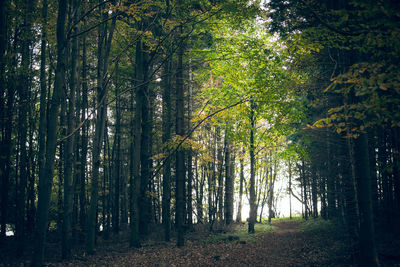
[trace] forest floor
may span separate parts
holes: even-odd
[[[256,230],[257,234],[250,236],[241,232],[247,228],[247,224],[237,225],[234,230],[208,236],[202,236],[198,233],[188,233],[186,243],[183,248],[177,248],[174,243],[149,243],[138,249],[129,249],[127,241],[117,244],[110,240],[102,244],[96,255],[81,255],[68,262],[51,262],[48,266],[348,266],[352,265],[351,254],[346,242],[344,242],[342,232],[326,228],[321,231],[316,231],[312,229],[302,229],[300,221],[273,221],[273,227],[263,227],[258,224]]]
[[[213,234],[209,232],[207,225],[197,225],[195,231],[188,231],[185,236],[186,244],[181,248],[176,247],[174,238],[168,243],[162,241],[162,229],[154,228],[147,241],[142,243],[142,248],[130,248],[128,240],[129,232],[121,231],[119,235],[104,239],[99,236],[95,255],[88,255],[84,253],[84,243],[75,246],[71,260],[61,262],[59,253],[60,249],[59,242],[48,242],[46,257],[47,266],[354,266],[352,251],[349,245],[349,240],[344,229],[329,221],[317,220],[311,220],[304,222],[299,219],[287,220],[274,220],[271,226],[267,224],[256,224],[256,234],[251,235],[247,234],[247,224],[235,224],[230,228],[214,226]],[[380,261],[382,266],[400,266],[399,258],[382,257],[380,253]],[[28,266],[29,259],[26,254],[24,259],[15,259],[7,262],[4,266]],[[400,244],[393,247],[393,242],[382,247],[383,242],[378,242],[378,249],[387,253],[389,247],[395,254]]]

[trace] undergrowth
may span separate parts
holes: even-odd
[[[291,217],[293,218],[288,217],[272,218],[272,222],[288,221],[297,222],[302,222],[303,220],[304,219],[300,216],[293,217],[295,216]]]
[[[258,241],[257,236],[263,233],[275,230],[278,227],[267,224],[263,224],[257,223],[255,226],[255,234],[248,234],[248,224],[236,224],[232,227],[230,231],[222,233],[214,234],[203,240],[203,245],[218,243],[229,242],[248,243],[246,242],[255,243]]]
[[[302,219],[302,223],[300,227],[300,230],[306,231],[317,232],[328,232],[333,230],[337,230],[340,226],[340,225],[339,221],[335,220],[325,220],[319,217],[320,218],[311,218],[307,220]]]

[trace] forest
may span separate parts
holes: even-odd
[[[56,265],[197,266],[399,266],[400,258],[400,4],[395,0],[268,0],[0,0],[0,265],[37,266]],[[330,234],[334,227],[325,227],[320,237],[340,235],[336,241],[347,248],[346,260],[321,262],[323,242],[313,243],[319,235],[304,234],[294,226],[307,224],[335,225],[339,232]],[[238,226],[247,238],[255,238],[262,247],[231,234],[219,248],[197,246],[191,237],[197,233],[217,235]],[[291,205],[289,218],[281,221],[280,200],[285,197],[302,204],[301,214],[293,214]],[[104,255],[117,246],[124,246],[126,258],[107,262]],[[274,238],[273,234],[286,236],[285,250]],[[314,243],[313,253],[305,254],[305,246]],[[237,256],[240,250],[256,261],[245,261],[246,256]],[[266,227],[274,228],[271,233],[259,233]],[[175,258],[162,262],[160,255]],[[304,237],[304,241],[297,240],[297,234]],[[277,247],[267,252],[265,246]]]

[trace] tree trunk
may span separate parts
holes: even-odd
[[[32,263],[33,266],[42,266],[44,257],[44,247],[46,235],[48,214],[53,176],[55,152],[56,152],[58,125],[57,121],[59,114],[59,110],[63,87],[65,83],[65,23],[67,4],[67,0],[59,0],[57,23],[57,63],[56,74],[53,93],[48,118],[46,148],[44,169],[42,174],[39,178],[39,187],[36,230],[35,233],[36,239],[35,251]]]
[[[139,206],[139,199],[141,185],[140,166],[142,129],[142,104],[144,100],[143,88],[144,74],[143,65],[144,67],[143,61],[142,40],[138,40],[136,48],[135,74],[137,83],[135,86],[135,94],[136,100],[134,124],[134,148],[131,160],[133,162],[132,169],[133,177],[131,177],[131,181],[130,190],[131,194],[130,217],[130,247],[140,247],[139,225],[140,215],[141,217]]]
[[[73,171],[74,153],[73,155],[75,138],[71,135],[66,141],[64,163],[65,168],[64,171],[64,199],[63,220],[62,243],[62,258],[65,259],[71,257],[71,252],[72,228],[71,224],[73,199]],[[70,85],[67,118],[67,135],[72,134],[75,127],[75,92],[79,86],[78,69],[78,62],[79,46],[78,48],[79,39],[75,38],[72,42],[71,58]],[[77,22],[79,15],[79,3],[76,1],[73,2],[74,15],[73,22]],[[76,27],[73,32],[78,32],[80,27]]]
[[[317,218],[318,216],[318,201],[317,178],[317,174],[313,167],[311,167],[311,196],[313,208],[312,210],[312,214],[313,218]]]
[[[86,247],[87,253],[92,254],[94,253],[95,240],[97,217],[98,184],[100,161],[100,153],[103,140],[105,123],[107,115],[107,108],[106,104],[107,90],[106,77],[108,65],[108,58],[116,21],[116,17],[114,17],[108,30],[107,29],[107,24],[103,23],[99,28],[98,37],[98,51],[97,84],[97,99],[96,103],[97,109],[97,114],[95,124],[95,130],[92,154],[92,162],[93,166],[92,171],[92,179],[90,204],[88,218],[87,240]],[[103,12],[102,6],[100,6],[100,13],[103,20],[107,19],[108,14]],[[102,4],[101,0],[98,2]]]
[[[275,218],[275,213],[273,210],[274,192],[274,187],[276,179],[277,171],[277,162],[275,159],[274,166],[274,171],[272,171],[272,165],[271,168],[270,175],[271,179],[270,182],[270,186],[268,200],[268,223],[271,224],[271,219],[274,218]],[[272,158],[272,152],[270,155],[271,157]],[[272,159],[271,160],[271,166],[272,164]]]
[[[43,173],[45,160],[46,130],[47,123],[46,106],[47,89],[46,84],[46,53],[47,19],[47,0],[43,0],[42,15],[43,22],[42,26],[41,47],[41,52],[40,75],[40,100],[39,123],[38,137],[39,139],[38,165],[39,171],[39,177],[43,177]]]
[[[305,162],[306,161],[302,160],[301,171],[301,177],[302,181],[303,193],[304,215],[304,219],[306,220],[308,219],[309,211],[308,203],[307,188],[307,178],[305,170]]]
[[[371,176],[371,192],[373,207],[373,211],[375,216],[379,215],[378,214],[379,209],[378,200],[378,189],[377,178],[378,180],[377,174],[377,170],[376,151],[375,153],[376,145],[376,137],[374,132],[369,132],[368,135],[368,142],[369,146],[368,146],[370,174]]]
[[[255,120],[255,110],[254,112],[255,106],[254,101],[252,98],[250,101],[251,108],[250,113],[250,143],[249,147],[250,165],[250,186],[249,190],[250,194],[250,201],[249,199],[250,208],[248,228],[248,233],[253,233],[255,232],[254,228],[257,214],[256,205],[255,181],[255,166],[254,143]]]
[[[85,232],[87,224],[86,217],[87,204],[86,195],[86,169],[87,163],[88,141],[88,137],[89,121],[87,121],[82,127],[81,142],[80,175],[79,188],[80,186],[79,195],[79,222],[82,233]],[[86,39],[86,35],[83,35],[82,46],[82,108],[81,121],[84,121],[88,115],[88,95],[87,72],[87,54]]]
[[[141,160],[141,181],[140,194],[139,207],[140,211],[139,226],[140,234],[144,236],[148,235],[149,231],[149,225],[151,221],[151,201],[150,196],[148,192],[151,192],[149,182],[151,177],[150,168],[151,159],[150,146],[151,125],[150,108],[151,110],[150,101],[150,93],[148,83],[148,57],[146,51],[145,53],[146,47],[145,42],[143,42],[142,58],[143,68],[143,80],[140,80],[143,84],[141,89],[144,96],[142,99],[142,105],[141,103],[142,110],[141,117],[142,115],[142,120],[141,124],[142,128],[141,133],[142,134],[141,141],[140,162]]]
[[[292,166],[290,158],[288,161],[288,167],[289,183],[289,218],[292,219],[292,202],[291,197],[292,193],[291,195],[292,189]]]
[[[215,168],[216,164],[217,138],[216,130],[212,132],[210,130],[210,140],[212,140],[212,144],[210,144],[210,148],[212,155],[212,161],[208,163],[208,172],[207,176],[208,176],[207,180],[208,186],[208,218],[210,225],[210,231],[212,228],[213,224],[215,220],[215,199],[214,199],[216,188],[216,172]]]
[[[327,156],[326,165],[327,163],[326,170],[327,191],[328,213],[328,218],[332,219],[333,218],[335,217],[335,211],[336,211],[334,195],[334,176],[333,176],[331,163],[333,158],[333,154],[331,150],[330,140],[330,136],[328,131],[327,129],[326,136]]]
[[[232,223],[233,221],[233,203],[234,183],[234,179],[232,169],[232,165],[234,165],[234,162],[232,162],[231,153],[231,144],[229,138],[228,127],[230,126],[227,126],[227,128],[225,132],[225,206],[224,204],[225,210],[225,224],[228,225]]]
[[[223,151],[227,148],[223,147],[222,148],[221,139],[221,132],[219,126],[216,127],[217,143],[217,148],[218,146],[217,153],[218,174],[218,181],[217,196],[216,200],[217,204],[217,217],[219,222],[223,222]]]
[[[115,145],[116,149],[116,153],[114,165],[115,170],[114,183],[114,198],[113,213],[112,219],[113,217],[113,222],[112,226],[115,234],[118,234],[119,230],[120,206],[120,180],[121,172],[120,170],[121,166],[121,162],[120,158],[121,154],[121,109],[120,104],[119,87],[117,84],[115,90],[116,104],[115,108],[116,110],[116,114],[115,137],[116,143]],[[118,76],[118,70],[116,70],[117,74]],[[118,64],[116,68],[118,69]]]
[[[190,147],[187,152],[187,177],[188,175],[187,182],[187,224],[189,229],[193,228],[192,227],[193,221],[193,217],[192,194],[193,172],[192,160],[192,156],[193,152],[191,147]],[[188,118],[187,122],[188,132],[191,130],[192,126],[191,122],[192,116],[192,105],[193,107],[192,98],[192,72],[190,64],[191,64],[191,61],[189,61],[189,76],[188,93],[187,97],[188,107]],[[188,137],[191,138],[191,136]]]
[[[241,222],[242,220],[242,215],[241,217],[242,209],[242,200],[243,192],[244,174],[244,160],[243,158],[245,154],[245,151],[243,147],[243,149],[239,159],[240,165],[240,173],[239,192],[239,197],[238,210],[236,222]]]
[[[371,186],[369,169],[365,167],[369,165],[368,152],[368,143],[366,134],[362,133],[355,141],[354,153],[357,182],[358,196],[358,200],[360,215],[360,262],[361,266],[379,266],[374,237],[374,231],[373,216],[371,196]]]
[[[185,183],[185,153],[183,149],[179,149],[176,153],[176,212],[177,240],[177,246],[181,248],[184,244],[184,231],[183,227],[184,221],[185,199],[184,191]],[[178,62],[176,78],[176,134],[181,138],[183,138],[185,134],[184,127],[184,101],[183,78],[183,62],[184,46],[182,39],[178,51]],[[183,34],[183,30],[181,25],[180,29],[180,33]]]
[[[170,152],[167,148],[167,144],[170,140],[171,136],[172,121],[171,102],[171,76],[170,74],[172,61],[169,58],[164,65],[163,96],[162,109],[163,114],[162,129],[163,127],[162,141],[165,154]],[[170,241],[171,219],[170,207],[171,199],[171,158],[168,154],[164,156],[168,157],[165,161],[163,169],[163,184],[162,207],[162,220],[164,228],[164,238],[166,242]]]
[[[399,211],[400,209],[400,128],[398,127],[393,127],[391,131],[392,131],[392,145],[393,151],[392,149],[393,161],[393,172],[394,186],[395,206],[395,210]],[[400,213],[397,213],[397,218],[396,218],[399,223],[400,220]]]
[[[14,100],[15,89],[12,84],[5,80],[5,60],[4,56],[7,42],[7,17],[6,9],[8,8],[5,3],[7,1],[1,1],[0,4],[0,95],[0,110],[2,133],[2,139],[0,145],[0,156],[1,188],[1,217],[0,242],[6,239],[6,226],[8,218],[8,202],[9,180],[11,168],[11,153],[12,141],[11,137]],[[3,100],[3,96],[7,96],[7,103],[5,106],[5,97]],[[9,87],[4,85],[9,84]]]
[[[30,48],[32,42],[31,29],[32,31],[33,15],[34,10],[36,4],[35,1],[27,1],[23,4],[24,20],[22,26],[22,38],[23,38],[21,46],[21,66],[20,75],[18,83],[19,104],[18,123],[18,132],[20,136],[19,159],[19,175],[17,181],[16,219],[16,224],[15,233],[18,244],[17,250],[17,254],[21,255],[23,253],[25,230],[25,204],[27,182],[28,170],[27,139],[28,126],[27,119],[28,112],[30,84],[31,63]]]

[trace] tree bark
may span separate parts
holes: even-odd
[[[273,209],[274,193],[274,187],[276,179],[277,171],[277,163],[275,158],[274,167],[274,171],[272,171],[272,153],[270,153],[271,161],[271,165],[270,178],[271,176],[270,182],[268,198],[268,223],[271,224],[271,219],[274,218],[275,218],[275,213]]]
[[[80,186],[79,199],[79,223],[83,233],[85,232],[87,225],[86,217],[87,211],[86,188],[86,168],[87,164],[88,142],[88,137],[89,121],[82,126],[81,140],[80,175],[79,188]],[[86,35],[83,35],[82,39],[82,108],[81,121],[85,120],[88,114],[88,94],[87,71],[87,50]]]
[[[227,129],[225,131],[225,206],[224,204],[225,210],[225,223],[226,225],[230,225],[233,221],[233,203],[234,183],[234,179],[232,171],[232,165],[234,165],[234,162],[232,162],[231,153],[231,144],[229,138],[228,127],[227,125]]]
[[[64,163],[65,168],[64,171],[64,198],[62,244],[62,258],[65,259],[71,257],[72,224],[71,219],[72,217],[73,193],[73,174],[74,150],[74,143],[75,139],[74,136],[70,136],[66,141]],[[79,40],[77,36],[72,42],[71,55],[71,71],[69,96],[67,116],[67,135],[71,134],[75,127],[75,93],[76,89],[79,85],[78,70],[78,58],[79,48],[78,46]],[[79,4],[77,0],[73,2],[74,15],[73,22],[77,22],[79,15]],[[78,26],[74,30],[74,32],[79,31]]]
[[[6,227],[8,216],[8,200],[9,181],[11,166],[11,149],[12,143],[11,141],[13,109],[15,89],[5,78],[5,68],[6,64],[4,55],[5,53],[7,42],[7,24],[6,1],[1,1],[0,4],[0,95],[0,101],[1,131],[2,137],[0,145],[1,150],[0,155],[1,189],[1,217],[0,242],[6,239]],[[2,96],[6,96],[7,100],[7,104],[5,103],[6,99]],[[4,85],[9,84],[9,87]]]
[[[106,77],[108,66],[108,57],[110,49],[116,21],[116,17],[114,17],[108,30],[107,29],[107,24],[103,23],[99,28],[98,37],[98,50],[97,83],[97,98],[96,102],[97,108],[97,114],[95,124],[95,130],[92,154],[92,162],[93,166],[92,171],[92,180],[90,204],[88,218],[88,223],[86,249],[87,253],[92,254],[94,253],[95,240],[97,217],[98,186],[101,147],[103,140],[105,123],[107,115],[107,108],[106,104],[107,90]],[[103,12],[102,6],[100,6],[100,12],[103,21],[107,18],[108,14]]]
[[[292,193],[291,195],[292,189],[292,166],[290,158],[288,161],[288,167],[289,183],[289,213],[290,211],[289,216],[289,218],[292,219],[292,202],[291,197]]]
[[[187,206],[187,224],[189,229],[193,228],[192,227],[193,222],[193,218],[192,191],[193,175],[192,156],[193,152],[191,147],[189,147],[187,151]],[[188,129],[186,130],[190,131],[192,127],[191,118],[192,120],[192,105],[193,107],[192,98],[192,77],[191,62],[189,59],[189,79],[187,99],[188,107],[188,116],[187,125]],[[191,138],[191,136],[188,137]]]
[[[171,136],[172,121],[171,102],[171,73],[170,75],[172,61],[170,59],[165,62],[164,66],[163,93],[163,99],[162,106],[163,118],[162,127],[163,129],[162,140],[164,151],[164,153],[168,153],[167,144],[170,140]],[[164,238],[166,242],[170,241],[171,219],[170,207],[171,199],[171,161],[169,155],[164,155],[168,157],[165,162],[163,169],[163,184],[162,207],[162,220],[164,228]]]
[[[255,106],[254,101],[252,98],[250,101],[250,141],[249,145],[250,167],[250,186],[249,190],[250,196],[249,205],[250,203],[250,208],[248,228],[248,233],[254,233],[255,229],[254,228],[257,214],[256,205],[255,181],[255,167],[254,142],[255,120],[255,110],[254,112]]]
[[[66,0],[60,0],[58,6],[57,29],[57,63],[56,74],[53,93],[48,117],[46,146],[45,161],[43,173],[39,178],[39,185],[37,221],[36,229],[35,233],[36,239],[35,251],[32,263],[33,266],[42,266],[44,257],[44,245],[46,236],[48,213],[51,191],[53,177],[54,163],[57,141],[58,124],[57,120],[59,115],[59,110],[63,87],[65,83],[65,24],[67,5],[68,5]]]
[[[25,211],[26,207],[25,203],[28,171],[28,156],[26,142],[27,144],[28,123],[27,118],[29,101],[30,103],[29,94],[31,85],[30,83],[31,63],[30,48],[32,41],[32,37],[31,33],[33,21],[33,14],[36,3],[35,1],[25,1],[23,7],[24,17],[22,27],[21,62],[21,66],[20,75],[18,83],[19,104],[18,123],[18,132],[20,136],[19,142],[20,146],[18,150],[19,152],[19,174],[16,182],[17,186],[16,215],[15,233],[18,245],[17,248],[17,254],[21,255],[23,253],[25,230]]]
[[[223,171],[223,154],[225,149],[225,144],[222,145],[221,139],[222,139],[221,135],[221,131],[219,126],[216,127],[217,143],[217,154],[218,184],[216,201],[217,203],[217,218],[219,222],[223,222],[223,186],[224,182]]]
[[[239,192],[239,197],[238,210],[236,222],[241,222],[242,220],[242,215],[241,217],[242,209],[242,200],[243,192],[244,174],[244,160],[243,158],[245,154],[245,151],[243,147],[243,149],[239,159],[240,165],[240,173]]]
[[[150,170],[151,158],[151,151],[150,153],[151,146],[150,142],[151,128],[150,105],[150,93],[148,83],[148,73],[149,65],[147,52],[145,52],[146,48],[145,42],[143,42],[142,59],[143,76],[141,90],[143,95],[141,107],[142,107],[141,118],[142,119],[141,124],[142,129],[141,132],[141,148],[140,152],[141,170],[141,181],[139,205],[140,214],[139,225],[140,234],[144,236],[148,235],[151,218],[151,201],[149,192],[151,192],[149,183],[151,176]]]
[[[354,152],[358,194],[358,200],[360,215],[360,262],[362,266],[379,266],[374,237],[374,233],[373,214],[371,196],[371,186],[369,169],[365,167],[369,165],[367,134],[361,133],[359,137],[355,141]]]
[[[183,227],[184,221],[185,199],[184,191],[185,183],[185,153],[183,149],[179,149],[176,153],[176,212],[177,240],[177,246],[181,248],[184,244],[184,231]],[[185,134],[184,127],[184,101],[183,78],[183,62],[184,46],[182,39],[178,51],[178,62],[176,78],[176,135],[181,138],[183,138]],[[180,30],[180,34],[183,34],[183,30],[181,25]]]
[[[130,190],[131,194],[130,217],[130,247],[140,247],[139,222],[141,216],[139,206],[141,182],[140,171],[140,166],[142,129],[142,104],[144,100],[143,88],[141,83],[144,81],[143,58],[142,45],[142,40],[138,40],[136,47],[135,75],[136,77],[137,83],[135,87],[135,95],[136,101],[134,123],[134,152],[131,159],[133,161],[132,170],[133,176],[131,180]]]
[[[115,137],[116,144],[115,145],[116,149],[115,154],[116,152],[114,166],[115,170],[114,185],[114,197],[113,214],[112,219],[113,217],[113,223],[112,227],[115,234],[118,234],[119,230],[120,206],[120,190],[121,162],[120,158],[121,154],[121,109],[120,104],[119,87],[117,84],[115,89],[116,107],[115,105],[116,113]],[[116,68],[118,68],[118,64],[117,66]],[[118,72],[118,70],[115,71]]]

